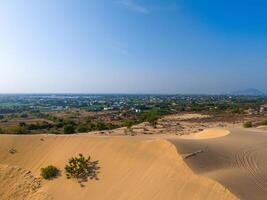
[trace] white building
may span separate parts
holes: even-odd
[[[263,105],[260,107],[260,113],[267,113],[267,104]]]

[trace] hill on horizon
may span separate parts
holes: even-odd
[[[265,93],[257,89],[253,88],[248,88],[250,89],[246,89],[233,92],[230,94],[235,95],[250,96],[264,96],[265,94]]]

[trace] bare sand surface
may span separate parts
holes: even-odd
[[[179,139],[175,138],[169,139],[176,147],[178,152],[186,158],[185,161],[192,170],[197,174],[208,177],[222,184],[238,197],[238,198],[248,200],[267,200],[267,131],[256,129],[239,129],[231,129],[229,134],[221,137],[197,140],[199,139]]]
[[[186,139],[195,139],[199,140],[204,139],[209,139],[222,137],[227,135],[230,134],[230,131],[225,129],[219,128],[209,128],[211,129],[206,129],[200,132],[192,134],[186,135],[181,136],[181,138]]]
[[[259,126],[256,128],[263,130],[267,130],[267,126],[265,125],[261,125],[263,126]]]
[[[84,200],[88,199],[107,200],[184,200],[188,199],[203,200],[223,200],[238,199],[220,184],[213,180],[196,174],[186,165],[182,157],[178,154],[174,145],[168,141],[161,139],[154,139],[150,137],[141,136],[135,137],[126,136],[122,137],[102,136],[92,136],[86,134],[82,135],[63,136],[47,135],[26,136],[8,135],[0,135],[0,200],[30,199],[41,200],[53,199],[58,200]],[[91,156],[93,160],[99,160],[99,168],[98,180],[90,180],[82,187],[74,180],[70,180],[66,179],[63,169],[69,158],[80,153]],[[57,166],[62,170],[61,174],[58,178],[48,181],[40,179],[40,168],[51,164]],[[204,147],[203,145],[194,147],[199,143],[191,145],[189,141],[185,142],[181,142],[183,140],[170,140],[178,147],[180,143],[183,149],[177,148],[183,153]],[[228,170],[219,164],[221,163],[227,166],[219,155],[218,159],[220,162],[214,164],[211,158],[207,161],[208,167],[200,168],[197,172],[207,172],[208,169],[214,169],[219,168]],[[197,162],[188,162],[194,169],[198,166]],[[258,184],[265,182],[260,177]],[[217,157],[215,152],[211,156]],[[224,151],[218,154],[223,156]],[[240,165],[239,170],[243,162],[239,161]],[[204,152],[202,156],[208,155]],[[192,158],[187,161],[194,161]],[[254,187],[260,191],[260,188]],[[221,138],[227,138],[227,136]]]

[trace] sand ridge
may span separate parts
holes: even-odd
[[[211,179],[196,175],[191,170],[184,162],[182,157],[178,155],[175,147],[168,141],[161,139],[153,139],[146,137],[118,137],[81,135],[63,136],[46,135],[24,136],[0,135],[0,159],[2,164],[15,165],[25,169],[30,170],[35,177],[39,177],[40,168],[50,164],[52,164],[63,170],[65,164],[70,157],[82,153],[85,155],[91,155],[93,160],[98,160],[100,169],[99,180],[89,180],[83,188],[75,181],[66,179],[63,172],[59,178],[49,181],[42,180],[42,185],[41,189],[47,193],[52,199],[72,199],[82,200],[86,199],[113,200],[134,200],[149,199],[158,200],[165,199],[169,200],[186,199],[206,199],[210,200],[217,199],[219,200],[238,199],[221,185]],[[18,152],[14,154],[8,153],[10,148],[15,148]],[[40,197],[39,200],[46,200],[47,197]],[[3,192],[0,186],[0,192]]]
[[[209,139],[222,137],[230,134],[230,131],[226,129],[218,128],[209,128],[211,129],[206,129],[200,132],[194,134],[186,135],[181,136],[181,138],[186,139],[195,139],[199,140],[204,139]]]

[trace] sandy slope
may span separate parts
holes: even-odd
[[[261,130],[267,130],[267,126],[265,125],[260,126],[256,127]]]
[[[200,140],[176,139],[169,139],[176,147],[179,153],[183,155],[189,155],[194,152],[198,152],[196,155],[189,157],[185,160],[192,170],[198,174],[207,176],[219,182],[226,187],[238,197],[241,199],[254,200],[266,200],[267,198],[267,132],[259,129],[232,129],[230,134],[222,137],[212,139]]]
[[[12,200],[17,198],[11,193],[24,194],[26,199],[48,199],[52,198],[58,200],[64,199],[79,200],[93,199],[102,200],[160,200],[195,199],[220,200],[235,199],[237,198],[222,186],[214,181],[204,177],[195,175],[187,166],[172,144],[164,140],[158,139],[151,139],[144,137],[117,137],[80,135],[70,136],[12,136],[0,135],[0,164],[9,165],[1,167],[0,174],[0,193],[3,199],[8,199]],[[83,188],[75,181],[66,179],[64,173],[58,178],[51,181],[42,181],[38,187],[33,190],[29,190],[31,184],[38,180],[33,177],[29,178],[24,178],[25,172],[21,168],[28,170],[36,177],[39,177],[40,168],[49,164],[53,164],[63,170],[65,164],[70,157],[80,153],[87,155],[91,155],[93,160],[99,160],[100,172],[98,176],[99,180],[89,180]],[[4,183],[11,185],[15,183],[20,186],[11,188],[7,186],[3,188]],[[17,153],[12,154],[8,151],[12,148],[16,149]],[[14,168],[11,166],[20,166]]]
[[[207,129],[202,131],[198,133],[187,135],[180,136],[182,137],[180,138],[187,139],[195,139],[199,140],[204,139],[209,139],[222,137],[227,135],[231,132],[225,129],[217,128],[210,128],[212,129]]]
[[[29,200],[50,199],[48,195],[41,188],[41,180],[40,178],[36,178],[28,171],[24,170],[20,167],[4,165],[0,165],[0,199],[11,199],[22,200],[26,199]]]

